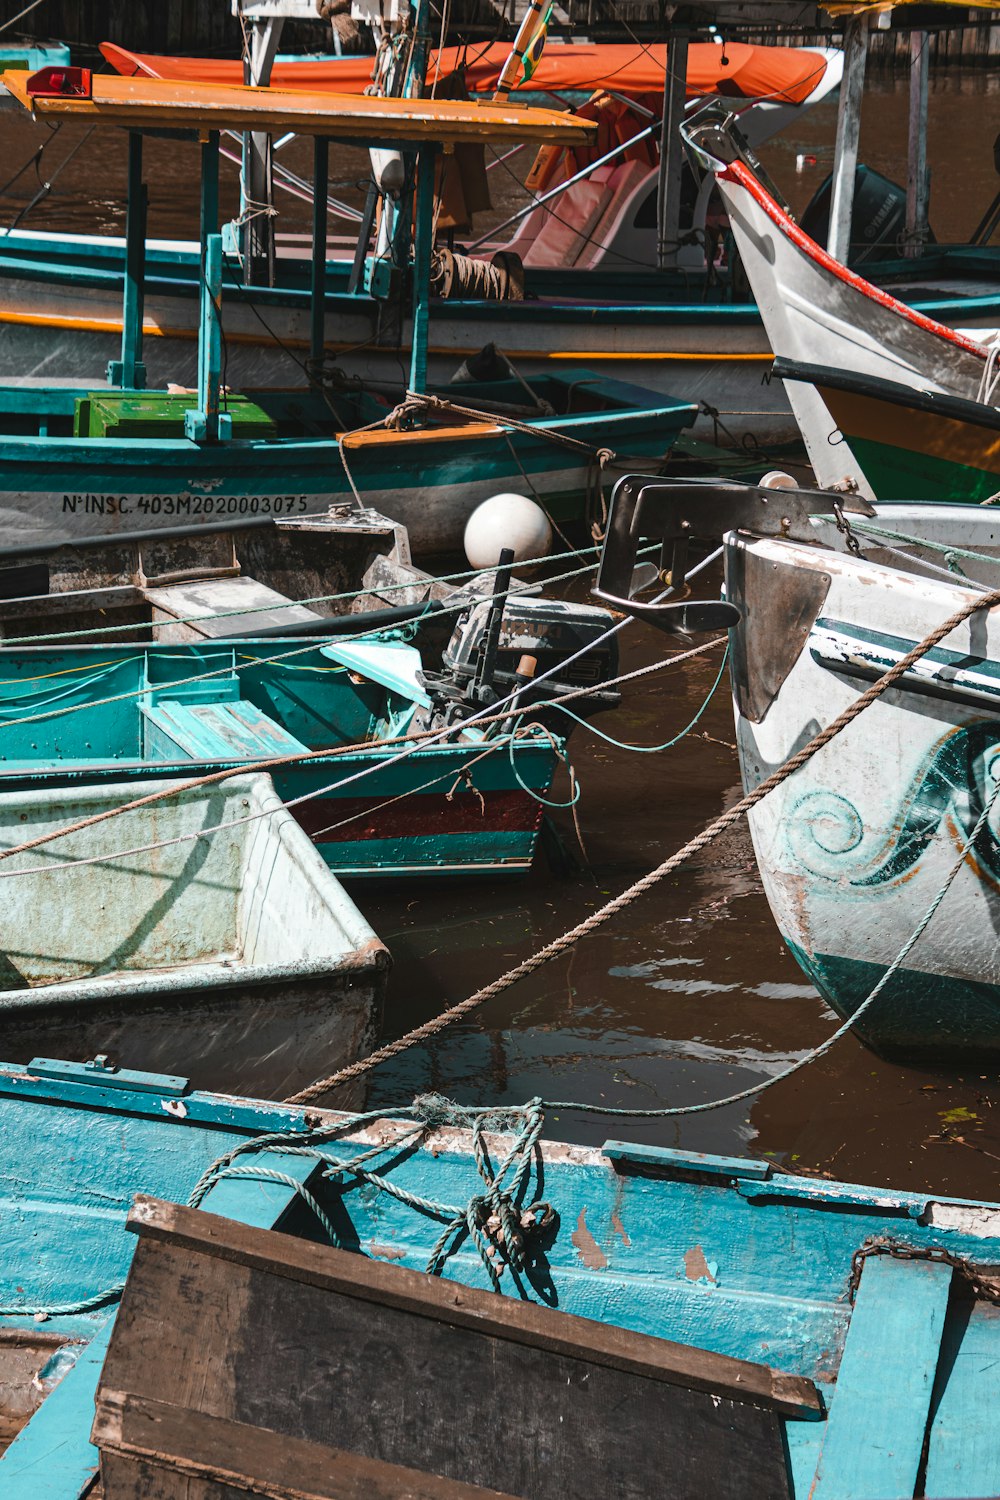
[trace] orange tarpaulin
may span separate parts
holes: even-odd
[[[692,43],[689,49],[687,93],[691,98],[715,94],[732,97],[773,99],[785,103],[801,104],[822,81],[828,63],[822,54],[799,48],[754,46],[738,43]],[[529,92],[611,89],[629,96],[663,93],[667,50],[663,44],[640,47],[634,45],[560,44],[549,42],[525,90]],[[194,82],[238,84],[244,80],[241,61],[185,58],[133,53],[106,42],[100,51],[119,73]],[[372,56],[332,58],[274,63],[270,82],[277,88],[360,93],[371,83]],[[507,43],[446,48],[439,55],[442,80],[464,67],[467,87],[474,92],[492,92],[510,50]],[[433,83],[438,69],[439,54],[432,50],[427,78]]]

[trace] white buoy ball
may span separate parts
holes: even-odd
[[[761,488],[776,490],[792,490],[799,487],[795,478],[781,470],[773,470],[765,474],[758,482]]]
[[[470,516],[464,531],[464,549],[471,567],[481,569],[495,567],[504,548],[513,548],[516,563],[545,556],[549,551],[552,540],[552,527],[542,508],[533,499],[514,493],[502,493],[493,496],[481,503]]]

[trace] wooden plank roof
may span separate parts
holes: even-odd
[[[6,71],[1,82],[21,105],[40,117],[75,118],[134,129],[169,128],[201,132],[224,129],[295,133],[363,142],[454,145],[465,142],[583,144],[596,133],[596,126],[567,112],[502,104],[406,99],[187,82],[149,78],[93,74],[89,98],[66,94],[39,96],[30,93],[31,76],[23,71]]]

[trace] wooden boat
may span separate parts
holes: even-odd
[[[868,490],[882,501],[915,500],[979,503],[995,498],[1000,490],[1000,411],[995,405],[838,369],[778,359],[773,372],[783,381],[801,383],[815,391],[850,450]]]
[[[980,615],[958,630],[821,753],[752,812],[750,826],[766,893],[784,939],[817,988],[842,1017],[852,1016],[913,933],[970,834],[994,783],[994,747],[1000,737],[995,690],[999,652],[996,615]],[[735,696],[741,763],[748,786],[779,764],[985,583],[992,587],[1000,560],[995,517],[966,507],[879,505],[876,520],[855,522],[864,555],[852,557],[832,522],[814,540],[730,539],[727,552],[727,597],[746,613]],[[1000,971],[990,934],[998,917],[996,833],[991,819],[924,935],[855,1029],[879,1053],[942,1061],[1000,1053]],[[783,649],[780,620],[791,617],[804,627]],[[954,555],[969,548],[980,560]],[[949,558],[961,571],[948,578]]]
[[[97,785],[130,780],[138,795],[149,778],[200,776],[243,765],[272,771],[276,788],[336,874],[356,877],[472,873],[518,873],[530,867],[541,821],[542,805],[562,753],[562,742],[547,729],[461,726],[427,744],[405,740],[434,712],[434,698],[418,678],[421,656],[413,647],[369,641],[317,642],[278,637],[217,642],[7,647],[0,655],[0,790]]]
[[[84,537],[75,545],[36,549],[28,542],[0,561],[0,640],[55,636],[68,640],[77,630],[98,641],[102,625],[111,639],[183,641],[279,629],[292,631],[352,620],[352,614],[423,600],[448,591],[446,586],[412,565],[405,528],[370,509],[342,506],[328,514],[294,521],[261,517],[220,527],[173,526],[118,538]]]
[[[841,1017],[851,1019],[881,981],[884,987],[853,1024],[861,1039],[880,1054],[938,1065],[1000,1053],[1000,965],[993,936],[1000,918],[1000,848],[992,812],[955,873],[953,867],[995,789],[1000,728],[1000,623],[995,612],[976,614],[907,672],[896,685],[752,809],[748,820],[764,888],[782,938],[813,984]],[[630,480],[617,489],[602,567],[602,598],[619,591],[635,546],[628,533],[639,507],[644,531],[682,547],[694,526],[726,538],[726,603],[742,617],[733,632],[731,666],[739,754],[744,785],[751,790],[782,765],[939,624],[1000,579],[1000,528],[994,509],[944,504],[864,506],[857,497],[707,484],[702,488]],[[833,504],[846,504],[844,532],[832,515]],[[941,904],[922,933],[919,926],[942,890]],[[638,605],[635,612],[656,619],[657,609]]]
[[[553,1493],[517,1483],[537,1444],[556,1443],[566,1378],[595,1366],[593,1385],[640,1375],[648,1436],[689,1423],[706,1441],[678,1443],[660,1474],[667,1497],[995,1494],[1000,1478],[990,1419],[1000,1328],[992,1298],[1000,1245],[1000,1207],[792,1176],[765,1162],[614,1142],[597,1149],[536,1140],[533,1116],[515,1110],[492,1120],[513,1133],[487,1135],[483,1180],[469,1130],[441,1124],[431,1101],[422,1118],[370,1119],[190,1091],[183,1080],[36,1059],[29,1067],[0,1067],[3,1120],[0,1172],[7,1228],[0,1321],[6,1449],[0,1460],[4,1500],[70,1500],[91,1484],[101,1459],[89,1440],[103,1367],[97,1435],[108,1456],[152,1462],[173,1456],[165,1441],[158,1456],[134,1451],[142,1398],[126,1367],[136,1333],[158,1315],[157,1359],[142,1362],[163,1379],[152,1400],[192,1408],[185,1434],[196,1441],[212,1418],[253,1428],[226,1449],[231,1466],[259,1452],[258,1421],[275,1442],[338,1443],[331,1425],[350,1395],[347,1447],[360,1462],[366,1449],[354,1435],[432,1335],[450,1355],[482,1309],[499,1368],[517,1369],[531,1347],[542,1371],[554,1350],[569,1362],[528,1423],[519,1421],[518,1380],[507,1381],[487,1433],[452,1418],[493,1388],[492,1358],[479,1360],[476,1377],[432,1386],[434,1360],[391,1407],[420,1396],[412,1433],[448,1432],[445,1478],[525,1495]],[[422,1298],[438,1310],[437,1326],[399,1341],[400,1315],[414,1309],[416,1278],[449,1224],[440,1271]],[[367,1308],[357,1346],[329,1332],[367,1276]],[[200,1345],[183,1391],[175,1353],[201,1308]],[[385,1461],[419,1468],[423,1454],[403,1447],[387,1416]],[[384,1372],[385,1384],[341,1380],[340,1371],[362,1355]],[[358,1269],[325,1250],[310,1203],[316,1204]],[[136,1193],[174,1204],[201,1202],[200,1215],[139,1203],[129,1234],[126,1222]],[[607,1420],[573,1380],[574,1422]],[[258,1363],[271,1317],[291,1306],[294,1318]],[[489,1264],[510,1300],[459,1296],[454,1285],[490,1292]],[[490,1211],[517,1217],[516,1242],[490,1224]],[[509,1435],[503,1474],[496,1473],[492,1428]],[[191,1274],[192,1306],[177,1308],[177,1272]],[[620,1474],[615,1493],[639,1494],[614,1443]],[[580,1318],[595,1320],[589,1353],[581,1348]],[[114,1310],[134,1259],[118,1332]],[[739,1462],[739,1433],[761,1465]],[[465,1218],[469,1200],[481,1241],[480,1255]],[[512,1151],[513,1165],[494,1187],[497,1165]],[[282,1228],[263,1253],[257,1231]],[[732,1457],[736,1472],[723,1473],[714,1452]],[[617,1404],[615,1421],[629,1423],[629,1402]],[[206,1253],[214,1287],[195,1262]],[[374,1336],[391,1319],[395,1339]],[[405,1196],[390,1196],[366,1172]]]
[[[536,212],[526,199],[516,240],[493,237],[472,253],[489,259],[502,247],[524,256],[527,300],[485,301],[458,286],[430,306],[429,359],[433,382],[446,383],[460,363],[491,343],[499,344],[531,382],[582,364],[604,381],[634,379],[661,397],[676,392],[714,409],[697,417],[701,435],[740,442],[747,431],[768,442],[796,436],[783,388],[761,384],[771,353],[757,310],[704,258],[700,232],[708,212],[709,187],[698,201],[673,270],[656,269],[656,121],[662,109],[664,48],[574,46],[547,48],[531,83],[548,78],[574,103],[605,90],[594,147],[579,140],[565,157],[549,142],[538,165],[557,198]],[[53,364],[73,380],[85,381],[118,355],[125,242],[107,237],[59,235],[20,228],[0,239],[0,375],[44,377]],[[248,288],[237,256],[227,253],[223,290],[230,378],[238,388],[300,381],[302,357],[311,352],[308,246],[278,236],[274,286]],[[838,50],[755,47],[692,43],[682,87],[692,99],[717,89],[750,104],[742,124],[758,141],[835,89],[841,69]],[[147,245],[145,357],[150,383],[195,383],[200,259],[198,245],[162,241]],[[398,378],[396,323],[388,329],[377,300],[361,295],[352,271],[357,235],[355,216],[345,238],[333,241],[326,271],[327,357],[345,357],[352,373],[380,383]],[[108,57],[126,71],[229,83],[238,64],[140,57],[109,47]],[[284,91],[295,78],[326,89],[335,75],[353,89],[371,81],[351,58],[329,64],[277,63],[273,79]],[[487,86],[507,49],[476,48],[471,82]],[[611,95],[623,101],[620,120],[608,120]],[[585,166],[587,179],[577,187],[566,178]],[[455,49],[445,50],[440,67],[452,68]],[[412,324],[405,318],[399,337],[408,344]]]
[[[773,348],[758,310],[708,222],[714,182],[685,180],[684,192],[696,205],[667,268],[657,268],[657,119],[667,70],[665,50],[623,48],[620,63],[606,48],[548,47],[529,85],[544,76],[568,90],[588,82],[605,93],[582,109],[600,124],[596,141],[567,149],[543,147],[530,178],[533,193],[549,202],[526,204],[513,239],[491,234],[464,241],[470,256],[487,259],[499,250],[522,257],[528,301],[483,301],[457,281],[430,307],[430,370],[438,382],[449,378],[458,362],[494,341],[532,378],[570,359],[607,378],[633,373],[652,390],[683,393],[702,406],[695,434],[726,444],[750,437],[768,445],[797,438],[784,386],[764,382]],[[29,235],[0,245],[0,319],[10,309],[9,356],[29,371],[55,349],[68,369],[91,368],[112,341],[87,325],[87,305],[107,329],[119,314],[108,272],[121,267],[122,242]],[[843,55],[830,49],[732,49],[690,44],[687,63],[686,97],[771,95],[740,112],[740,128],[755,145],[838,84]],[[1000,323],[1000,266],[995,248],[928,244],[915,260],[899,254],[873,268],[866,243],[857,248],[868,272],[926,318],[975,327]],[[270,347],[244,287],[226,315],[242,343],[231,351],[232,370],[253,358],[253,380],[294,378],[294,350],[308,347],[307,291],[296,265],[303,252],[290,241],[279,247],[276,286],[254,296],[282,344]],[[157,346],[163,378],[193,380],[197,247],[164,244],[149,251],[156,268]],[[341,237],[328,268],[328,303],[337,316],[338,341],[327,341],[330,355],[345,352],[364,379],[387,378],[375,308],[347,295],[354,240]],[[194,78],[232,77],[232,63],[142,57],[108,48],[108,55],[125,70]],[[323,64],[279,64],[275,80],[286,88],[300,66],[326,87],[338,67],[359,87],[366,64],[333,59]],[[489,87],[505,49],[492,48],[471,81]],[[454,48],[430,76],[450,76]],[[805,217],[822,222],[822,190]],[[705,225],[714,253],[704,256]]]
[[[963,328],[938,321],[947,311],[908,305],[906,283],[892,287],[898,296],[868,281],[838,261],[802,231],[749,164],[729,125],[710,119],[688,131],[690,143],[715,178],[726,205],[734,235],[774,351],[783,369],[816,367],[919,392],[980,404],[993,376],[992,334],[967,326],[996,315],[996,306],[984,298],[963,298]],[[888,489],[872,489],[863,459],[854,454],[849,439],[814,384],[800,376],[786,386],[814,470],[821,486],[853,481],[871,499],[913,499],[913,464],[902,463]],[[969,251],[967,267],[987,269],[986,252]],[[903,418],[896,413],[887,432],[888,445],[894,447]],[[927,482],[934,487],[943,474],[930,463],[925,470]],[[870,414],[866,425],[886,420],[886,413]],[[967,491],[968,500],[980,499],[975,482]],[[876,469],[884,485],[885,464]],[[865,431],[858,430],[864,448]]]
[[[280,129],[286,126],[313,137],[324,162],[329,138],[411,144],[432,164],[436,150],[463,140],[584,140],[593,126],[559,112],[430,101],[416,109],[406,101],[89,76],[76,96],[53,89],[45,72],[26,78],[12,72],[7,84],[22,104],[53,120],[77,117],[130,130],[130,227],[123,301],[120,276],[111,276],[120,309],[121,346],[110,390],[95,390],[94,365],[87,386],[73,386],[74,369],[62,363],[64,385],[24,384],[0,392],[0,548],[51,545],[85,536],[258,516],[299,517],[325,512],[331,504],[377,496],[379,506],[407,525],[415,554],[459,548],[466,518],[480,501],[499,491],[531,488],[559,520],[584,519],[607,452],[640,453],[655,468],[694,413],[693,406],[575,369],[537,382],[527,392],[517,379],[461,387],[457,403],[426,405],[426,354],[430,224],[419,213],[409,384],[387,392],[335,387],[289,392],[222,392],[222,350],[237,348],[243,336],[222,307],[222,240],[217,233],[218,129]],[[208,270],[196,276],[197,389],[179,392],[144,390],[144,243],[141,132],[166,124],[204,130],[202,246]],[[312,266],[314,296],[305,309],[313,356],[324,350],[325,245],[321,240]],[[388,288],[371,303],[381,320],[392,308]],[[249,312],[260,329],[260,308]]]
[[[126,1067],[141,1064],[166,1074],[187,1073],[198,1086],[283,1096],[312,1079],[323,1056],[333,1070],[368,1052],[377,1036],[390,955],[277,796],[269,777],[258,773],[200,789],[156,780],[143,790],[171,794],[155,804],[119,813],[3,861],[3,921],[0,943],[0,1038],[9,1057],[26,1061],[37,1054],[90,1057],[100,1050]],[[136,796],[133,781],[106,785],[0,793],[0,851],[120,807]]]

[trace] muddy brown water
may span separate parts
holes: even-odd
[[[467,1104],[516,1103],[532,1097],[652,1111],[710,1101],[773,1078],[830,1034],[837,1020],[785,951],[763,896],[746,830],[722,839],[577,947],[425,1046],[415,1048],[373,1074],[369,1104],[387,1108],[432,1090]],[[740,795],[729,693],[723,680],[695,727],[673,748],[647,754],[606,744],[592,729],[577,729],[570,750],[582,790],[578,813],[587,864],[558,874],[541,858],[525,880],[425,883],[386,890],[358,883],[352,892],[395,957],[383,1036],[393,1039],[487,982],[598,907],[684,843]],[[1000,1198],[997,1068],[940,1073],[881,1062],[848,1035],[832,1052],[754,1100],[702,1114],[646,1120],[550,1109],[547,1133],[593,1144],[615,1137],[719,1153],[764,1155],[788,1169],[942,1193]],[[933,176],[931,219],[940,239],[968,235],[997,189],[991,146],[1000,121],[998,75],[942,73],[932,83],[930,153]],[[115,234],[123,224],[124,137],[101,131],[85,143],[25,225]],[[660,745],[686,726],[704,701],[720,666],[718,650],[626,687],[622,710],[598,719],[595,728],[636,746]],[[830,168],[835,111],[830,103],[766,148],[767,163],[799,211]],[[148,145],[152,234],[193,234],[197,223],[194,149],[156,140]],[[897,181],[905,175],[906,93],[901,83],[874,79],[866,103],[862,158]],[[5,172],[12,173],[46,134],[19,113],[3,111],[0,124]],[[679,644],[634,623],[621,634],[623,671],[659,659]],[[333,159],[331,174],[355,203],[363,162],[355,152]],[[32,169],[0,201],[4,221],[22,206],[38,184]],[[83,133],[69,126],[45,150],[43,181]],[[551,815],[568,850],[578,846],[570,812]],[[234,168],[223,174],[223,213],[235,210]],[[285,201],[284,228],[305,228],[305,212]],[[815,155],[816,163],[796,172],[797,155]],[[567,796],[564,775],[554,795]]]

